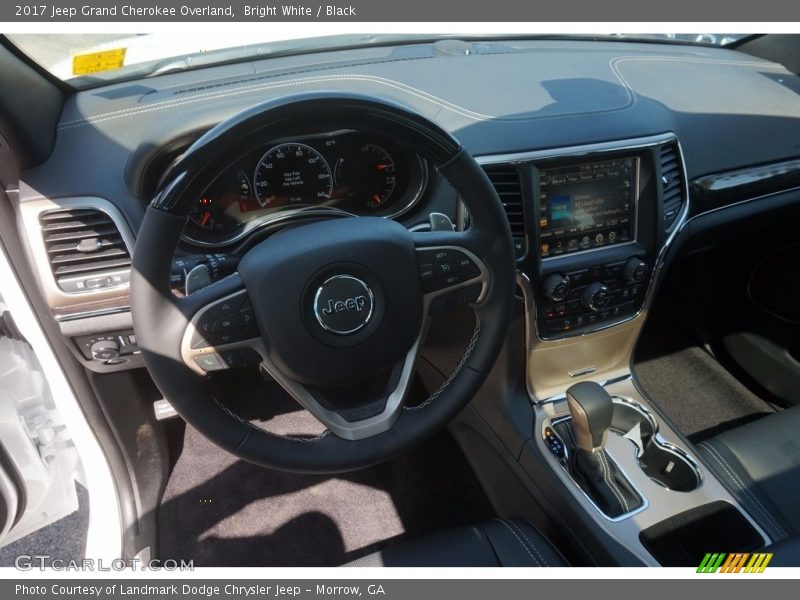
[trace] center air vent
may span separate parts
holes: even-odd
[[[117,286],[128,282],[130,277],[131,255],[117,226],[111,217],[103,211],[95,208],[74,208],[47,211],[39,214],[39,222],[50,268],[59,288],[69,293],[97,290]]]
[[[679,152],[676,144],[672,143],[661,147],[660,154],[664,229],[669,232],[674,226],[685,201],[684,194],[684,185]]]
[[[503,164],[501,165],[487,165],[483,167],[502,203],[511,229],[517,258],[521,258],[526,253],[526,243],[525,220],[521,185],[518,171],[512,165]]]

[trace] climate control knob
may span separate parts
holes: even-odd
[[[595,311],[601,310],[608,305],[610,300],[608,288],[603,284],[599,282],[594,282],[585,289],[581,297],[581,302],[584,307],[590,310]]]
[[[117,341],[111,340],[101,340],[93,343],[90,349],[93,358],[97,360],[106,361],[114,359],[119,356],[119,345]]]
[[[641,259],[636,257],[632,257],[627,262],[624,268],[623,275],[626,282],[630,284],[634,283],[638,283],[644,280],[648,273],[648,264]]]
[[[542,288],[542,294],[547,298],[553,301],[562,301],[566,299],[569,293],[570,285],[569,281],[563,274],[555,273],[548,276],[544,281]]]

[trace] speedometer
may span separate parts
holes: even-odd
[[[329,165],[320,153],[310,146],[299,143],[286,143],[274,147],[267,151],[259,161],[256,167],[253,179],[256,200],[262,208],[323,203],[332,197],[333,179]]]

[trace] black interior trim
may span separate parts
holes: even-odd
[[[0,96],[0,129],[12,147],[21,168],[37,164],[45,160],[50,154],[55,143],[56,127],[63,107],[65,95],[62,90],[9,48],[7,40],[0,35],[0,63],[3,67],[0,71],[0,88],[3,92]]]

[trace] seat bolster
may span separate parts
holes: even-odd
[[[759,552],[774,553],[767,566],[780,567],[797,567],[800,563],[800,536],[795,536],[764,548]]]
[[[698,451],[708,465],[748,512],[775,542],[800,534],[800,407],[794,407],[722,433],[697,444]]]
[[[496,519],[481,525],[495,552],[500,566],[509,567],[527,567],[531,566],[544,567],[567,566],[565,559],[547,539],[525,519]]]
[[[496,519],[480,525],[456,528],[394,546],[348,563],[344,567],[526,567],[567,566],[566,562],[557,550],[529,523],[521,519]]]

